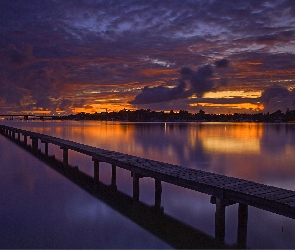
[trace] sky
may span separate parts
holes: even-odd
[[[27,113],[65,114],[81,112],[92,113],[96,112],[143,109],[163,111],[187,110],[197,114],[201,109],[207,113],[236,113],[273,112],[279,109],[283,111],[295,109],[295,7],[294,0],[184,0],[178,1],[148,0],[71,0],[0,0],[0,113],[22,112]]]

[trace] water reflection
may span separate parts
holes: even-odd
[[[274,185],[290,189],[295,189],[294,182],[290,187],[295,171],[293,167],[295,163],[295,157],[294,153],[295,143],[293,139],[295,135],[295,124],[273,124],[251,123],[130,123],[108,122],[16,122],[5,122],[13,126],[33,130],[37,132],[51,135],[99,147],[152,159],[204,170],[259,182],[266,184],[274,183]]]
[[[37,154],[36,157],[44,162],[52,168],[60,173],[89,193],[105,203],[139,225],[160,238],[174,248],[194,248],[208,249],[217,248],[228,248],[233,246],[224,245],[223,241],[220,241],[175,219],[165,214],[159,204],[154,206],[149,206],[139,201],[135,202],[134,197],[133,198],[117,190],[116,181],[112,175],[112,185],[105,185],[104,183],[97,181],[88,175],[69,165],[67,171],[64,171],[64,167],[62,162],[55,159],[49,158],[44,154]],[[239,229],[238,239],[244,248],[246,243],[245,241],[246,231],[242,235]],[[86,214],[91,215],[94,210],[90,207]],[[33,153],[30,149],[28,152]]]
[[[293,153],[295,146],[294,138],[295,132],[295,124],[270,124],[248,123],[140,123],[94,122],[10,122],[12,126],[16,126],[59,137],[76,141],[94,146],[139,156],[185,166],[252,180],[265,183],[275,182],[276,171],[288,177],[295,174],[293,166],[295,162],[295,157]],[[294,186],[288,187],[281,183],[286,188],[293,189]]]
[[[1,149],[0,154],[1,163],[0,180],[0,216],[1,225],[0,230],[0,248],[7,248],[22,249],[27,248],[31,249],[50,248],[58,249],[63,248],[164,248],[170,248],[170,246],[162,241],[151,235],[135,224],[122,216],[103,203],[93,198],[78,187],[65,179],[62,175],[52,170],[41,161],[25,152],[19,147],[14,145],[2,136],[0,136]]]
[[[295,146],[295,124],[216,123],[167,123],[149,124],[90,122],[22,122],[5,123],[5,124],[38,132],[64,138],[94,146],[157,160],[241,178],[284,188],[295,190],[294,174],[295,156],[294,152]],[[162,203],[167,213],[209,235],[214,237],[214,206],[210,204],[207,196],[165,184],[163,188],[163,194]],[[293,220],[252,208],[249,208],[248,243],[249,248],[294,248],[294,232],[295,224]],[[236,241],[237,209],[235,205],[227,209],[227,234],[226,242],[233,245]],[[131,194],[130,179],[130,174],[122,171],[118,173],[118,188]],[[89,162],[79,154],[71,154],[70,159],[74,165],[84,166],[92,171],[91,159]],[[143,186],[142,200],[147,201],[151,199],[149,190],[155,185],[147,179],[142,182]],[[110,168],[106,167],[101,176],[104,183],[110,183]],[[90,206],[85,206],[85,219],[93,211]],[[50,148],[51,154],[60,154],[60,148]],[[32,187],[35,182],[28,182],[28,187]],[[78,202],[75,207],[83,206]],[[14,159],[13,155],[8,162]],[[61,178],[55,176],[56,180]],[[46,175],[50,172],[42,174]]]

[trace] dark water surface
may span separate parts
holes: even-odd
[[[91,122],[72,122],[2,121],[3,124],[67,139],[102,148],[147,158],[245,179],[274,186],[295,190],[295,124],[218,123],[147,123]],[[0,190],[1,194],[0,209],[0,248],[171,248],[171,246],[89,194],[33,156],[3,136],[0,136]],[[169,184],[163,182],[162,204],[165,213],[203,232],[209,236],[214,238],[214,220],[215,206],[210,203],[210,196]],[[295,248],[295,220],[254,208],[249,207],[247,248]],[[237,204],[226,208],[226,243],[232,245],[236,243],[237,219]],[[93,176],[93,163],[90,157],[70,151],[69,162],[88,174]],[[142,178],[140,182],[140,201],[152,206],[154,200],[154,181],[149,178]],[[119,190],[132,196],[132,179],[128,171],[117,169],[117,185]],[[111,169],[106,163],[102,168],[100,179],[106,184],[110,184]],[[49,153],[61,159],[61,150],[57,147],[49,145]]]

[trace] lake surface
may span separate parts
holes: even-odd
[[[102,148],[174,164],[254,181],[295,191],[295,124],[229,123],[137,123],[82,121],[1,121],[2,124],[50,135]],[[1,194],[0,217],[0,248],[172,248],[168,244],[92,196],[27,152],[1,135],[0,140],[1,149],[0,154],[0,190]],[[163,182],[162,204],[165,213],[201,231],[214,238],[214,223],[215,205],[210,204],[210,196],[169,184]],[[248,248],[295,248],[295,220],[251,207],[249,206],[247,244]],[[237,205],[226,207],[226,244],[236,244],[237,234]],[[69,151],[69,164],[77,166],[84,172],[93,176],[93,163],[90,157]],[[140,201],[152,206],[154,200],[154,180],[144,177],[140,182]],[[117,189],[132,197],[132,179],[128,171],[117,169]],[[111,184],[111,168],[106,164],[101,167],[100,180],[106,184]],[[57,147],[49,145],[49,153],[62,160],[62,151]]]

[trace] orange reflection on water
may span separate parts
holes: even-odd
[[[224,124],[218,124],[218,126],[212,125],[203,130],[201,130],[199,135],[202,142],[203,148],[207,151],[211,153],[250,154],[260,154],[260,140],[262,136],[263,132],[262,126],[257,125],[253,126],[249,123],[237,124]]]
[[[286,179],[292,179],[295,174],[295,159],[294,155],[295,147],[294,139],[295,131],[295,126],[282,124],[245,123],[241,122],[231,123],[168,123],[136,123],[87,121],[51,122],[13,122],[13,126],[18,127],[78,142],[96,147],[169,163],[236,177],[288,188],[294,189],[295,185],[290,187]],[[83,165],[92,167],[91,158],[87,164],[84,159],[73,158],[71,154],[69,159],[79,166]],[[50,145],[49,150],[50,154],[57,154],[57,158],[62,159],[61,150]]]
[[[84,126],[73,127],[71,132],[71,136],[75,140],[83,143],[89,145],[105,149],[126,153],[130,153],[138,155],[144,155],[144,149],[141,144],[136,143],[134,135],[136,133],[134,125],[126,123],[127,124],[122,124],[114,122],[84,122]]]

